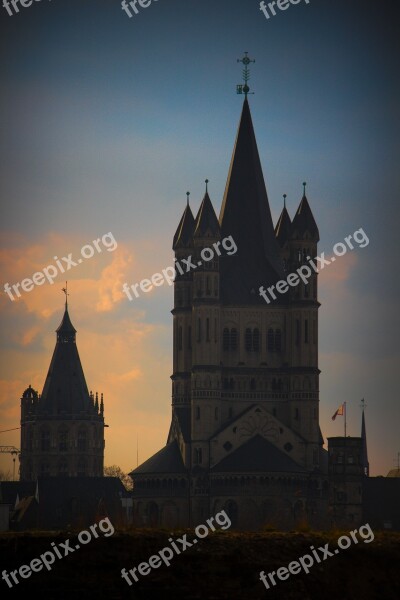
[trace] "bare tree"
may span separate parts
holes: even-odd
[[[104,467],[104,476],[111,477],[118,477],[123,484],[126,490],[131,491],[133,488],[133,483],[131,478],[126,473],[122,471],[120,467],[116,465],[111,465],[113,466]]]

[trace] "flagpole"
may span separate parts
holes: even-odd
[[[347,417],[346,402],[344,402],[344,436],[346,439],[347,422],[346,424]]]

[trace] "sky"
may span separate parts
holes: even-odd
[[[354,249],[321,272],[319,283],[320,424],[324,438],[343,434],[343,418],[330,419],[340,404],[347,401],[349,435],[360,435],[361,422],[360,400],[365,397],[369,457],[372,475],[386,475],[400,450],[400,412],[396,378],[399,363],[398,282],[396,275],[399,176],[398,161],[399,54],[395,0],[304,0],[266,19],[255,0],[156,0],[129,19],[118,0],[40,0],[10,16],[0,5],[1,60],[0,145],[1,250],[0,431],[19,427],[21,393],[30,384],[41,393],[55,343],[55,330],[62,318],[64,281],[68,277],[70,316],[78,332],[77,343],[89,389],[104,393],[106,428],[105,465],[117,464],[126,472],[137,465],[137,439],[140,464],[165,444],[171,417],[172,326],[173,287],[164,285],[130,302],[122,291],[122,283],[134,284],[173,264],[172,239],[190,191],[193,212],[197,212],[208,178],[210,197],[219,214],[243,98],[236,93],[244,50],[252,57],[250,105],[274,223],[282,208],[282,194],[287,193],[287,207],[292,218],[302,196],[302,182],[307,180],[307,195],[320,231],[319,251],[329,254],[335,244],[362,227],[370,244]],[[114,251],[104,246],[93,256],[12,301],[3,286],[23,281],[62,257],[80,257],[80,249],[107,234],[118,243]],[[0,445],[19,445],[19,430],[0,433]],[[12,469],[12,457],[0,454],[0,470]]]

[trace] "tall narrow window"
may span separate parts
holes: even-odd
[[[210,340],[210,320],[208,317],[206,320],[206,341],[209,342]]]
[[[197,342],[201,342],[201,320],[202,319],[198,318],[197,325]]]
[[[251,351],[252,349],[252,333],[250,328],[247,328],[245,332],[245,347],[246,351]]]
[[[218,340],[217,335],[217,320],[215,317],[214,322],[214,340],[216,344]]]
[[[267,336],[267,348],[268,352],[273,352],[274,350],[274,333],[272,328],[271,327],[268,331]]]
[[[79,430],[78,435],[78,450],[81,451],[86,451],[87,449],[87,433],[86,429],[81,429]]]
[[[196,420],[200,420],[200,407],[198,406],[196,406],[195,413],[195,418]]]
[[[253,331],[253,339],[252,341],[253,349],[255,352],[259,352],[260,348],[260,333],[258,328],[255,328]]]
[[[309,335],[308,320],[306,319],[304,323],[304,342],[307,343],[309,342]]]
[[[211,295],[210,278],[208,275],[206,278],[206,295]]]
[[[191,350],[192,348],[192,329],[190,325],[188,328],[188,349]]]
[[[300,343],[300,320],[298,319],[296,319],[295,328],[296,326],[295,337],[295,341],[296,345],[299,345]]]
[[[238,345],[237,341],[238,339],[237,330],[236,328],[232,328],[230,332],[230,346],[232,350],[237,350],[237,345]]]
[[[227,351],[228,349],[229,351],[229,330],[228,328],[224,328],[223,333],[223,350]]]
[[[296,408],[295,411],[295,417],[294,415],[295,420],[299,420],[300,418],[300,413],[298,408]]]
[[[282,338],[281,331],[282,330],[278,329],[276,330],[275,331],[275,349],[277,352],[281,352],[281,348],[282,342],[281,344]]]
[[[68,433],[67,429],[62,428],[59,432],[59,450],[60,452],[64,452],[68,450]]]

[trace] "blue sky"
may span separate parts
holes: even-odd
[[[300,3],[266,21],[256,0],[159,0],[129,20],[116,0],[42,0],[10,17],[0,6],[2,96],[0,101],[1,205],[4,281],[17,282],[58,256],[66,255],[110,230],[118,241],[118,255],[104,253],[70,273],[71,315],[79,332],[78,342],[88,382],[96,380],[110,395],[115,435],[110,427],[106,459],[129,469],[135,458],[135,449],[127,453],[127,440],[143,437],[142,461],[165,442],[170,414],[171,326],[172,288],[162,288],[132,304],[120,296],[115,281],[135,282],[171,264],[173,235],[190,189],[192,209],[197,210],[208,178],[211,198],[219,213],[242,101],[234,90],[241,81],[241,67],[236,61],[246,49],[256,61],[251,70],[251,108],[274,221],[279,216],[284,192],[292,216],[300,200],[303,180],[308,182],[308,197],[321,233],[320,251],[327,250],[362,226],[370,238],[370,245],[347,256],[321,278],[320,301],[321,424],[324,435],[341,434],[341,425],[329,419],[341,401],[349,402],[349,433],[358,434],[360,422],[359,399],[367,398],[367,425],[373,473],[387,473],[400,446],[398,433],[400,418],[396,376],[398,361],[398,283],[394,275],[397,250],[399,96],[395,1],[321,0]],[[41,391],[54,343],[53,331],[61,318],[60,284],[38,288],[14,304],[2,293],[2,388],[0,421],[11,427],[18,419],[20,393],[33,380]],[[18,443],[18,433],[2,434],[1,443]],[[116,341],[112,358],[108,353],[112,335]],[[151,375],[154,367],[160,372],[156,383]]]

